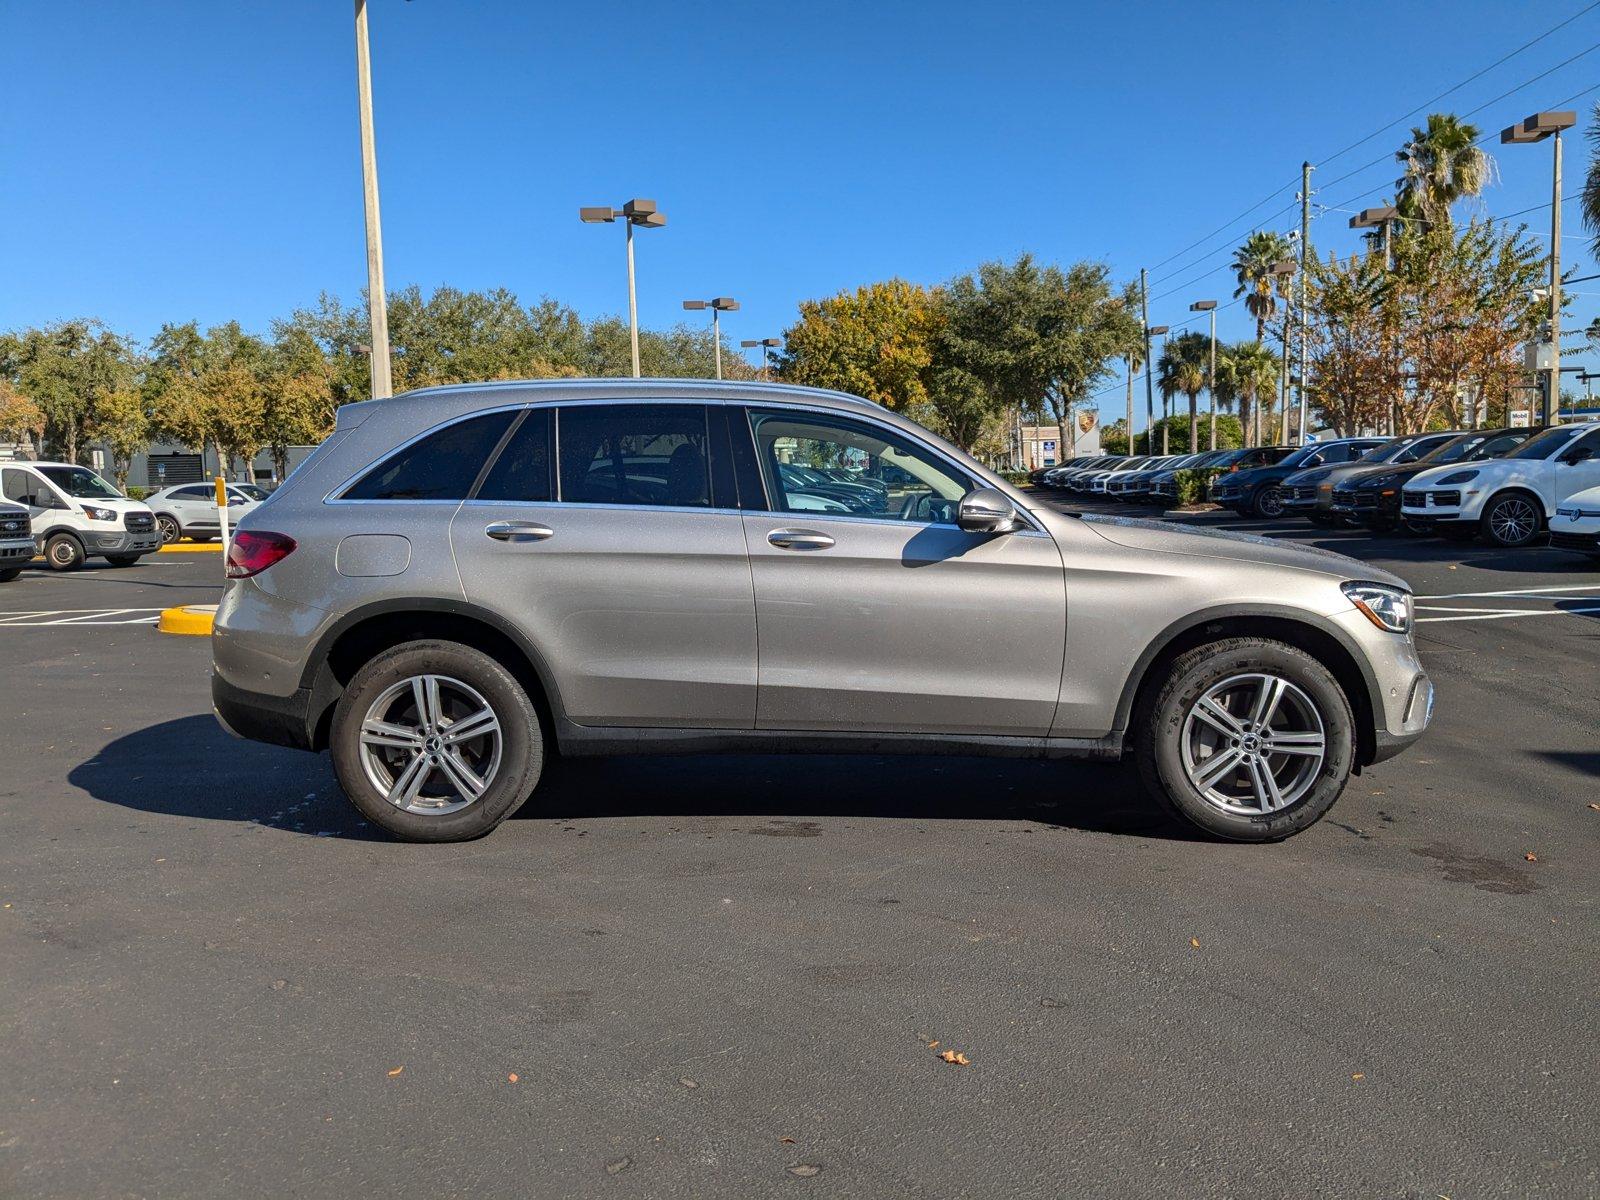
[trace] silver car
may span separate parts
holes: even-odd
[[[529,799],[550,754],[844,751],[1131,759],[1156,800],[1211,835],[1250,842],[1283,838],[1312,824],[1332,806],[1353,770],[1399,752],[1425,730],[1434,698],[1411,636],[1411,597],[1402,580],[1349,557],[1164,523],[1065,515],[1037,503],[923,428],[858,397],[787,386],[683,381],[590,380],[443,387],[341,408],[334,432],[279,490],[244,517],[228,551],[229,582],[215,618],[213,695],[218,718],[237,735],[309,750],[329,749],[345,792],[364,816],[403,839],[440,842],[485,835]]]

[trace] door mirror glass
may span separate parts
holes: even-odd
[[[958,526],[965,531],[976,533],[993,533],[1008,532],[1016,528],[1018,523],[1017,511],[1008,497],[997,489],[988,487],[978,487],[966,493],[960,500],[957,521]]]

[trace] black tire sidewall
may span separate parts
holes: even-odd
[[[1234,638],[1188,652],[1174,661],[1171,673],[1148,707],[1141,732],[1139,764],[1144,782],[1168,811],[1215,838],[1249,842],[1275,841],[1301,831],[1319,820],[1339,797],[1354,767],[1356,744],[1354,716],[1348,699],[1335,677],[1311,655],[1285,643]],[[1207,689],[1228,676],[1269,670],[1301,688],[1318,708],[1327,736],[1327,751],[1319,777],[1303,797],[1285,809],[1262,815],[1228,814],[1204,799],[1190,781],[1182,763],[1181,740],[1184,721],[1191,706]]]
[[[1258,490],[1252,502],[1252,508],[1256,516],[1265,519],[1275,519],[1283,516],[1284,506],[1282,494],[1282,489],[1274,485],[1266,485]],[[1269,511],[1267,502],[1269,497],[1275,497],[1272,503],[1276,506],[1276,511]]]
[[[22,569],[21,567],[0,569],[0,583],[8,583],[20,576]]]
[[[50,569],[58,571],[71,571],[83,565],[86,556],[83,548],[76,538],[68,534],[56,534],[48,539],[44,548],[45,560]],[[71,557],[69,561],[57,562],[56,549],[62,546],[71,547]]]
[[[358,671],[336,705],[329,743],[337,776],[348,798],[364,817],[403,841],[444,842],[468,840],[488,834],[525,802],[538,782],[544,762],[544,740],[536,710],[522,685],[509,671],[480,651],[454,642],[425,641],[402,644],[378,655]],[[457,812],[437,817],[399,811],[367,780],[360,758],[359,731],[361,720],[372,700],[389,686],[405,678],[422,674],[440,674],[459,679],[481,693],[496,713],[502,732],[502,756],[499,771],[482,798]]]

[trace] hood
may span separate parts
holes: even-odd
[[[1336,466],[1320,466],[1291,473],[1284,478],[1283,483],[1290,485],[1299,486],[1316,484],[1329,479],[1340,468]]]
[[[1172,522],[1085,514],[1079,519],[1100,536],[1113,543],[1133,549],[1182,554],[1298,569],[1344,580],[1365,580],[1411,590],[1406,581],[1369,563],[1315,547],[1292,544],[1282,540],[1213,529],[1179,525]]]

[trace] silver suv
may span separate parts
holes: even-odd
[[[446,841],[485,835],[530,798],[549,754],[844,751],[1132,759],[1156,799],[1211,835],[1248,842],[1283,838],[1319,820],[1359,767],[1399,752],[1426,728],[1434,696],[1411,637],[1411,598],[1402,580],[1349,558],[1261,539],[1134,520],[1070,516],[1041,505],[917,425],[858,397],[793,387],[677,381],[590,380],[443,387],[341,408],[334,433],[275,494],[244,518],[228,551],[229,584],[215,619],[213,695],[218,718],[237,735],[310,750],[330,749],[341,785],[364,816],[405,840]]]

